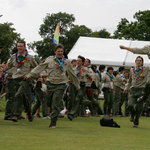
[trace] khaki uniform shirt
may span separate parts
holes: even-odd
[[[92,81],[91,79],[87,78],[86,85],[86,87],[91,87]],[[90,77],[91,76],[93,79],[94,74],[93,70],[90,68],[85,67],[89,70]]]
[[[90,77],[91,76],[89,72],[89,69],[88,68],[83,66],[83,68],[81,74],[78,74],[78,76],[77,76],[79,80],[81,82],[85,82],[86,84],[87,80],[87,77]],[[77,75],[77,68],[76,66],[75,73]]]
[[[8,79],[12,79],[13,72],[13,68],[12,68],[8,70],[7,71],[7,77]]]
[[[144,46],[143,48],[133,48],[133,53],[138,54],[147,54],[150,60],[150,45],[146,45],[148,46]]]
[[[96,85],[97,89],[94,89],[94,94],[97,95],[100,93],[98,92],[102,90],[101,89],[100,78],[98,74],[99,73],[94,73],[94,78]]]
[[[67,72],[71,80],[78,90],[79,89],[80,89],[79,81],[74,72],[72,68],[72,66],[70,60],[66,59],[64,62],[63,68],[64,70],[64,75],[61,75],[62,72],[60,68],[57,68],[54,62],[54,58],[55,57],[52,56],[48,57],[44,63],[40,64],[30,72],[30,74],[26,76],[29,78],[33,77],[44,70],[48,67],[47,72],[48,70],[48,74],[47,81],[51,82],[49,83],[58,84],[67,83],[68,81],[68,77],[66,76],[66,72]]]
[[[67,74],[69,81],[68,83],[72,83],[71,79],[69,78],[68,74]],[[75,72],[76,68],[76,67],[73,67],[74,74],[75,73],[77,72]]]
[[[143,71],[141,79],[137,80],[134,79],[134,74],[132,68],[130,70],[129,79],[126,85],[125,86],[125,90],[129,90],[128,89],[133,87],[136,88],[144,88],[147,80],[147,76],[150,68],[148,67],[143,67],[144,70]]]
[[[113,89],[113,80],[111,81],[110,77],[106,74],[104,74],[102,78],[102,83],[104,83],[104,87],[108,88]]]
[[[12,67],[12,73],[13,71],[12,78],[15,79],[20,79],[25,77],[29,74],[31,70],[37,66],[37,62],[35,60],[32,56],[28,54],[28,60],[25,61],[23,65],[22,65],[20,69],[22,69],[18,72],[17,73],[18,63],[16,61],[16,54],[13,54],[9,61],[7,63],[7,65],[6,63],[8,69],[11,69]],[[25,57],[25,53],[24,52],[23,57]],[[36,78],[37,76],[38,75],[34,76]]]
[[[117,86],[121,88],[122,85],[124,80],[126,80],[119,74],[118,73],[116,77],[115,77],[113,81],[115,86]]]
[[[121,84],[121,89],[124,90],[125,88],[126,83],[127,84],[128,80],[127,78],[127,82],[123,81],[122,86]]]

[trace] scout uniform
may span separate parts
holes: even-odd
[[[146,45],[148,46],[144,46],[143,48],[133,48],[133,53],[136,54],[147,54],[149,59],[150,59],[150,45]],[[150,70],[148,73],[146,85],[145,86],[143,95],[145,98],[146,100],[148,98],[150,89]]]
[[[137,103],[137,98],[141,96],[143,94],[143,90],[145,86],[147,78],[148,73],[149,71],[149,67],[142,67],[139,69],[138,69],[134,67],[135,68],[131,68],[130,71],[129,79],[126,85],[125,86],[125,90],[128,90],[130,87],[130,90],[128,102],[128,108],[131,113],[132,118],[134,118],[135,115],[135,119],[130,121],[134,121],[134,125],[138,125],[139,123],[139,118],[143,108],[143,102],[139,103]]]
[[[5,113],[4,120],[8,120],[12,118],[13,114],[12,115],[12,110],[14,103],[15,92],[14,89],[14,81],[12,77],[13,71],[12,73],[13,68],[8,70],[7,71],[7,77],[6,86],[7,100],[5,109]]]
[[[89,72],[88,68],[87,68],[83,66],[79,67],[76,67],[76,68],[75,72],[80,82],[80,87],[81,87],[79,91],[78,90],[75,98],[75,104],[70,113],[69,115],[68,113],[68,118],[71,120],[73,119],[71,117],[71,119],[69,118],[70,114],[72,116],[76,113],[79,108],[80,103],[81,104],[85,106],[89,106],[90,110],[92,108],[92,104],[91,101],[87,100],[85,96],[86,96],[86,89],[85,84],[87,80],[88,79],[86,78],[91,76]]]
[[[121,107],[123,104],[123,102],[125,102],[125,106],[124,115],[127,116],[129,115],[128,104],[128,92],[124,93],[123,92],[125,88],[125,85],[128,83],[124,81],[123,82],[121,88],[122,93],[121,94]],[[123,76],[124,79],[128,81],[128,78],[126,78]]]
[[[76,89],[75,85],[71,82],[69,82],[69,87],[68,88],[69,94],[67,108],[67,112],[68,110],[67,114],[70,114],[70,112],[73,107],[75,103],[75,97]],[[73,69],[75,72],[76,67],[74,67]]]
[[[144,103],[143,107],[143,111],[141,115],[143,116],[150,117],[150,94]]]
[[[99,104],[98,98],[99,92],[100,90],[101,92],[101,87],[102,83],[100,82],[102,82],[102,78],[100,73],[98,70],[95,74],[94,72],[94,78],[97,89],[95,89],[93,90],[94,98],[94,99],[98,101]],[[92,110],[93,115],[96,115],[98,112],[98,114],[102,114],[102,112],[101,107],[99,111],[95,106],[94,104],[93,106],[93,112]],[[100,104],[99,105],[100,107]]]
[[[113,104],[113,80],[114,76],[109,74],[106,72],[107,73],[103,75],[102,79],[102,83],[104,83],[103,89],[102,90],[104,94],[104,101],[105,99],[103,107],[104,109],[104,114],[105,116],[107,111],[108,115],[110,115],[112,106]]]
[[[24,76],[25,78],[33,68],[37,66],[37,64],[33,57],[30,55],[29,55],[27,51],[22,55],[22,56],[18,54],[18,51],[15,55],[14,53],[8,62],[6,63],[8,69],[11,69],[12,67],[12,73],[13,71],[12,78],[14,79],[15,89],[15,99],[13,112],[13,116],[20,116],[22,109],[23,104],[25,108],[25,112],[30,113],[31,111],[31,87],[29,83],[29,81],[24,80]]]
[[[113,110],[114,110],[113,114],[116,115],[122,115],[121,112],[121,103],[122,105],[121,98],[121,87],[122,85],[124,80],[125,80],[121,75],[119,72],[115,78],[114,78],[115,92],[114,100],[113,105],[114,106]]]
[[[91,79],[87,78],[86,85],[86,93],[87,93],[86,97],[90,99],[89,100],[93,101],[92,102],[92,105],[97,108],[98,108],[99,112],[101,110],[99,101],[97,101],[94,97],[94,89],[91,87],[92,81]],[[91,76],[94,78],[95,73],[93,71],[90,66],[86,67],[88,68],[90,75]],[[94,114],[93,109],[91,113],[93,116]]]
[[[60,60],[57,59],[56,56],[51,56],[47,58],[45,62],[39,65],[34,69],[33,69],[27,77],[29,78],[33,77],[48,67],[48,71],[47,84],[47,104],[51,109],[51,122],[50,127],[56,126],[56,121],[61,109],[61,103],[64,92],[66,87],[66,83],[68,82],[68,77],[67,79],[66,72],[67,72],[72,82],[76,87],[78,89],[80,89],[79,82],[79,81],[73,71],[71,64],[69,60],[64,58],[64,57]]]
[[[34,115],[39,107],[40,107],[41,104],[42,106],[42,113],[43,117],[47,117],[47,106],[46,101],[47,103],[46,98],[46,94],[47,88],[45,84],[43,82],[42,84],[42,88],[35,88],[35,92],[36,98],[37,100],[32,109],[32,115]]]

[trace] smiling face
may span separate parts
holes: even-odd
[[[141,67],[143,64],[143,62],[142,58],[137,58],[135,62],[136,63],[136,67]]]
[[[80,58],[78,58],[77,61],[77,66],[79,67],[83,65],[82,59]]]
[[[85,59],[84,66],[87,67],[90,65],[89,60],[87,59]]]
[[[54,50],[56,57],[56,58],[61,59],[63,56],[63,52],[64,52],[63,48],[58,48],[55,52]]]
[[[18,43],[17,49],[18,47],[18,53],[20,54],[24,54],[26,49],[25,45],[23,44],[25,43]]]
[[[113,72],[113,70],[108,70],[108,73],[111,75]]]

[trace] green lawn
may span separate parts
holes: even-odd
[[[4,112],[0,112],[0,150],[143,150],[150,149],[149,143],[150,141],[150,117],[140,117],[140,123],[139,128],[133,128],[131,123],[128,117],[114,118],[114,119],[122,128],[102,127],[100,126],[99,121],[102,117],[93,117],[85,118],[79,117],[73,120],[74,121],[69,121],[67,117],[58,119],[57,125],[56,129],[49,129],[50,120],[45,120],[38,118],[34,119],[33,122],[28,122],[28,119],[20,120],[16,123],[9,121],[3,121]],[[0,103],[1,107],[6,101],[2,100]]]
[[[150,138],[150,118],[144,117],[140,117],[140,124],[139,128],[133,128],[131,122],[129,122],[129,117],[115,118],[114,119],[122,128],[101,127],[99,123],[100,117],[95,117],[83,118],[79,117],[73,120],[71,123],[65,115],[65,118],[60,118],[57,123],[57,129],[52,129],[48,128],[50,121],[48,120],[43,120],[39,118],[34,119],[34,121],[29,123],[27,119],[21,120],[16,123],[9,121],[3,121],[4,112],[0,112],[0,150],[54,150],[52,149],[61,150],[76,150],[80,149],[91,150],[100,150],[98,149],[105,150],[145,150],[150,148],[149,144]]]

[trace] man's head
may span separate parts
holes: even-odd
[[[99,70],[101,73],[105,71],[105,65],[100,65],[99,68]]]
[[[129,76],[129,71],[127,70],[125,70],[123,76],[126,78],[130,77]]]
[[[124,67],[122,66],[120,67],[119,68],[119,73],[121,73],[122,74],[124,70]]]
[[[84,64],[85,67],[88,67],[91,63],[90,59],[86,58]]]
[[[24,41],[19,41],[17,47],[19,55],[20,54],[24,54],[26,50],[26,45]]]
[[[43,79],[44,78],[40,77],[39,76],[38,81],[42,81],[40,82],[43,83]]]
[[[84,57],[79,55],[77,59],[77,66],[79,67],[83,65],[85,61],[85,58]]]
[[[144,60],[141,56],[138,56],[135,61],[136,65],[136,67],[140,67],[143,66]]]
[[[2,51],[2,46],[0,44],[0,55]]]
[[[75,59],[74,58],[71,62],[72,66],[75,67],[76,67],[77,63],[77,60]]]
[[[108,68],[107,66],[107,72],[110,74],[114,73],[113,72],[113,67],[109,66]]]
[[[64,50],[64,46],[61,44],[59,44],[55,46],[55,48],[54,52],[56,56],[56,58],[61,59],[63,56]]]

